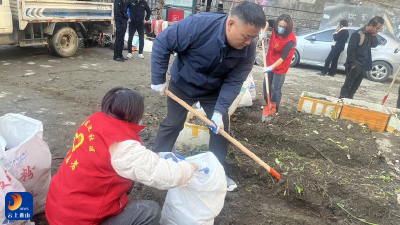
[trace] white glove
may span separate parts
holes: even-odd
[[[218,134],[218,132],[220,128],[224,129],[223,119],[222,118],[222,114],[218,112],[215,111],[212,117],[211,121],[213,122],[215,126],[209,126],[210,129],[216,134]]]
[[[160,95],[164,95],[164,90],[166,89],[167,85],[166,81],[164,84],[155,85],[151,84],[151,89],[152,89],[160,93]]]
[[[265,67],[263,68],[263,72],[266,73],[271,72],[274,68],[271,66],[267,67]]]

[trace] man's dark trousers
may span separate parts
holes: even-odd
[[[365,75],[365,71],[364,67],[357,64],[355,68],[347,72],[346,78],[340,92],[340,98],[348,98],[352,99],[353,98]]]
[[[123,50],[124,42],[124,38],[127,26],[127,22],[126,20],[122,20],[120,21],[116,21],[116,36],[114,44],[114,58],[123,58],[122,52]]]
[[[331,50],[328,56],[325,61],[325,65],[323,70],[322,71],[323,75],[324,74],[328,73],[328,69],[330,75],[332,75],[336,74],[337,66],[340,55],[343,50],[337,49],[333,46],[332,46]],[[330,69],[330,71],[329,68],[329,66],[331,66]]]
[[[188,111],[182,106],[174,100],[168,97],[167,102],[168,113],[166,118],[160,125],[153,149],[156,152],[168,152],[172,151],[173,147],[180,132],[184,126]],[[180,89],[171,81],[168,90],[191,106],[192,105],[199,101],[201,106],[206,113],[208,118],[211,119],[219,95],[218,91],[214,93],[204,96],[194,98],[190,97]],[[224,165],[227,152],[227,140],[222,136],[211,131],[210,132],[210,136],[209,149],[218,159],[222,165]],[[224,129],[227,133],[229,125],[229,120],[227,115],[223,115]]]
[[[137,29],[139,36],[139,54],[141,54],[143,53],[144,43],[144,22],[142,21],[144,20],[136,22],[132,21],[131,22],[129,25],[129,31],[128,48],[128,52],[131,53],[132,53],[132,42],[134,35]]]

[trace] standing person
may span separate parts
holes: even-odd
[[[134,35],[137,29],[139,36],[139,50],[137,58],[144,59],[143,53],[144,43],[144,25],[146,24],[150,17],[151,13],[151,11],[146,0],[128,0],[128,7],[130,11],[130,16],[128,21],[129,23],[129,29],[128,50],[129,54],[128,52],[127,58],[131,58],[132,56],[132,42]],[[146,16],[145,18],[145,14],[146,12]]]
[[[374,48],[378,46],[378,40],[376,36],[380,30],[383,26],[384,22],[383,18],[379,16],[375,16],[375,17],[371,19],[367,25],[352,34],[350,38],[347,50],[347,57],[345,65],[347,75],[344,83],[341,89],[339,98],[353,98],[364,77],[366,72],[372,69],[372,65],[371,48]]]
[[[341,20],[333,35],[333,40],[330,53],[329,54],[325,61],[325,65],[322,71],[322,72],[316,74],[323,76],[324,76],[328,73],[329,65],[331,65],[331,67],[329,71],[329,76],[334,76],[336,73],[338,60],[342,51],[344,50],[345,46],[346,43],[349,37],[348,25],[348,21],[346,20]]]
[[[133,200],[129,201],[127,193],[135,181],[160,189],[169,189],[174,187],[186,185],[195,172],[206,169],[204,162],[193,162],[177,161],[181,156],[165,152],[158,155],[144,147],[138,135],[145,127],[139,125],[144,112],[144,101],[141,95],[129,89],[117,87],[112,89],[104,96],[101,106],[101,111],[94,114],[84,121],[75,134],[72,148],[68,152],[56,175],[52,178],[46,202],[46,216],[50,224],[100,224],[104,225],[125,224],[159,224],[161,215],[158,203],[148,200]]]
[[[224,0],[219,0],[217,10],[217,12],[223,12],[223,10]],[[207,0],[206,10],[204,11],[209,12],[210,12],[211,8],[211,6],[212,0]],[[202,0],[202,4],[204,7],[204,4],[206,0]]]
[[[247,77],[253,66],[255,58],[256,44],[254,40],[265,25],[265,16],[260,6],[254,3],[243,2],[232,10],[230,14],[218,14],[206,13],[193,15],[166,29],[154,40],[152,56],[152,77],[151,88],[163,94],[167,85],[166,74],[168,68],[170,55],[174,52],[178,53],[170,70],[171,78],[168,90],[190,105],[199,101],[206,113],[208,118],[214,122],[215,127],[211,126],[209,148],[216,156],[222,165],[225,165],[225,160],[227,153],[227,140],[217,132],[221,128],[228,132],[228,109],[239,93],[243,83]],[[168,114],[166,118],[161,124],[153,148],[158,151],[171,151],[180,132],[183,128],[187,113],[187,110],[169,97],[167,100]],[[228,191],[233,191],[237,186],[234,181],[227,177]]]
[[[285,80],[286,74],[290,66],[291,60],[294,53],[296,44],[296,40],[295,36],[293,32],[293,24],[292,20],[290,16],[286,14],[282,14],[275,22],[273,26],[273,30],[271,36],[267,55],[266,60],[266,67],[264,67],[264,73],[268,73],[269,82],[270,98],[271,102],[276,104],[276,112],[279,108],[282,95],[282,88]],[[266,91],[265,86],[265,78],[263,87],[264,93],[264,98],[267,103]]]
[[[114,16],[116,27],[116,36],[114,44],[114,53],[113,60],[123,62],[127,59],[125,58],[124,58],[122,54],[124,43],[124,38],[127,26],[128,15],[127,14],[127,0],[115,0],[114,5]]]

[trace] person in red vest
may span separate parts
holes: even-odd
[[[135,200],[129,201],[127,193],[135,181],[160,189],[169,189],[174,187],[186,185],[196,171],[207,170],[205,163],[201,162],[186,162],[179,159],[185,159],[177,154],[163,152],[158,154],[144,147],[138,135],[145,127],[139,125],[144,114],[144,101],[141,95],[127,88],[117,87],[110,90],[103,99],[100,112],[95,113],[83,122],[76,132],[72,146],[68,152],[57,173],[52,179],[46,201],[46,216],[50,224],[64,225],[69,224],[159,224],[161,215],[158,203],[148,200]]]
[[[269,43],[268,52],[266,58],[266,65],[264,68],[264,73],[268,73],[269,82],[270,98],[272,103],[276,103],[276,110],[278,111],[280,103],[282,96],[282,88],[285,80],[285,76],[288,70],[291,63],[291,60],[295,51],[296,42],[296,38],[292,30],[294,25],[290,16],[286,14],[282,14],[278,18],[273,25],[273,29]],[[267,103],[265,84],[265,78],[263,87],[264,91],[264,98]],[[262,38],[266,35],[260,35],[260,38]],[[270,23],[270,19],[268,22]]]

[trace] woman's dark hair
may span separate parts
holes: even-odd
[[[293,28],[293,22],[291,17],[287,14],[283,14],[278,17],[278,18],[275,22],[274,27],[275,33],[278,34],[278,29],[279,23],[280,21],[284,21],[288,24],[287,25],[283,34],[282,33],[283,38],[285,38],[292,32]]]
[[[138,93],[131,90],[127,88],[119,87],[115,87],[108,92],[104,97],[102,101],[101,110],[104,114],[110,115],[118,119],[129,122],[129,123],[138,124],[143,117],[144,109],[144,100],[142,96]]]
[[[341,20],[340,23],[340,27],[347,27],[348,25],[348,21],[346,20]]]

